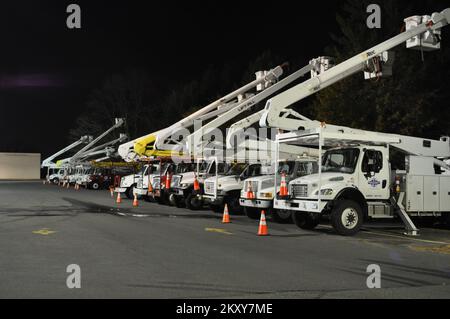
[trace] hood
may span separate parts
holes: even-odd
[[[332,179],[337,179],[333,181],[330,182],[344,182],[345,182],[352,178],[354,176],[350,174],[346,174],[335,172],[326,172],[321,174],[321,177],[322,183],[329,182],[331,178]],[[312,174],[310,175],[304,176],[296,179],[292,181],[292,184],[307,184],[318,183],[319,181],[319,174]]]

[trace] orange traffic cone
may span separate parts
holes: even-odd
[[[138,207],[138,203],[137,194],[134,194],[133,207]]]
[[[288,195],[288,190],[286,182],[286,176],[284,172],[282,174],[280,187],[280,191],[279,193],[280,197],[287,197]]]
[[[170,173],[168,171],[167,173],[165,183],[165,187],[167,190],[170,189],[171,185],[171,179],[172,177]]]
[[[112,199],[114,196],[114,188],[112,187],[110,187],[110,193]]]
[[[247,199],[255,199],[255,195],[252,189],[252,182],[248,182],[247,193]]]
[[[194,179],[194,183],[193,188],[194,186],[194,191],[198,192],[200,190],[200,186],[197,178],[195,175]]]
[[[116,198],[116,203],[119,204],[122,202],[121,198],[121,194],[122,193],[118,192],[117,199]]]
[[[259,222],[258,236],[265,236],[269,235],[268,233],[268,229],[266,221],[265,213],[263,209],[261,212],[260,223]]]
[[[222,223],[231,223],[229,213],[227,204],[225,204],[224,209]]]
[[[153,188],[151,182],[149,181],[148,189],[148,193],[153,193]]]

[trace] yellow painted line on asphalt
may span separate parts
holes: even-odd
[[[49,235],[55,233],[57,232],[55,231],[53,231],[47,228],[42,228],[42,229],[35,231],[34,231],[31,233],[47,236],[45,235]]]
[[[229,232],[224,229],[220,228],[205,228],[205,231],[210,232],[215,232],[224,234],[228,235],[232,235],[234,233]]]
[[[450,254],[450,245],[432,246],[418,246],[412,245],[411,244],[410,249],[417,251],[424,252],[429,252],[445,254]]]

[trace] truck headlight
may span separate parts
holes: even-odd
[[[320,192],[320,194],[325,196],[329,196],[333,194],[333,189],[321,189]],[[318,191],[317,191],[313,194],[317,196],[318,195]]]
[[[273,193],[271,192],[267,192],[263,193],[259,193],[260,197],[265,198],[272,199],[273,197]]]

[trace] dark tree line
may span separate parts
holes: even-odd
[[[450,134],[450,108],[448,104],[450,92],[450,36],[448,30],[443,30],[442,50],[435,52],[425,53],[423,62],[420,52],[406,49],[404,45],[395,49],[395,59],[392,77],[380,79],[379,81],[364,81],[362,72],[354,75],[320,92],[313,97],[293,106],[303,114],[325,122],[365,129],[435,138],[445,134]],[[218,66],[208,66],[199,78],[175,88],[159,98],[156,86],[144,72],[135,70],[112,76],[106,79],[102,87],[94,91],[89,98],[86,111],[77,119],[76,126],[70,133],[72,140],[84,134],[99,134],[113,123],[114,117],[125,117],[127,121],[126,133],[135,138],[168,126],[210,102],[253,79],[255,71],[269,68],[284,62],[282,58],[274,56],[268,50],[250,62],[244,72],[231,63]],[[362,0],[345,0],[336,17],[338,28],[330,36],[332,44],[324,50],[324,54],[333,56],[338,63],[401,32],[404,18],[412,15],[429,13],[445,9],[445,4],[441,1],[433,0],[405,2],[395,1],[378,1],[382,9],[382,29],[368,29],[366,25],[366,6],[374,1]],[[295,71],[297,67],[304,65],[307,61],[294,61],[290,71]]]

